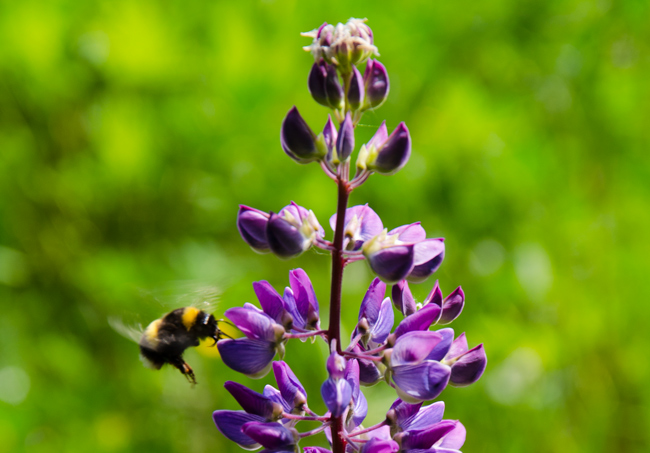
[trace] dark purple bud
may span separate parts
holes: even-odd
[[[291,329],[293,321],[291,314],[286,310],[284,300],[271,285],[268,281],[260,281],[258,282],[253,282],[254,291],[264,312],[269,316],[277,323],[283,326],[287,330]]]
[[[364,108],[378,108],[386,99],[389,92],[389,79],[386,69],[383,64],[376,60],[370,59],[366,66],[363,77],[366,98]]]
[[[403,315],[407,316],[416,312],[416,304],[411,292],[407,280],[402,280],[392,286],[392,298],[395,306]]]
[[[482,375],[486,367],[487,359],[483,345],[482,343],[462,355],[451,367],[451,385],[458,387],[463,387],[471,384],[477,381]]]
[[[442,439],[446,435],[453,431],[457,422],[450,420],[444,420],[440,422],[421,430],[413,430],[402,433],[398,435],[402,450],[406,451],[411,450],[423,450],[431,448],[434,444]]]
[[[270,369],[272,360],[276,353],[276,344],[272,342],[247,338],[241,338],[236,340],[228,339],[220,340],[217,344],[219,352],[224,363],[229,367],[234,370],[254,378],[260,378],[267,374]]]
[[[409,132],[404,122],[402,121],[383,144],[373,151],[371,149],[367,164],[368,169],[384,175],[390,175],[395,173],[401,169],[407,162],[410,156],[411,150],[411,140]]]
[[[443,310],[442,315],[439,321],[440,324],[449,324],[458,317],[461,313],[464,307],[465,297],[461,287],[459,286],[450,294],[444,299],[443,306]]]
[[[400,448],[396,441],[390,440],[383,440],[375,438],[372,438],[362,446],[361,453],[397,453]]]
[[[256,392],[248,388],[241,384],[231,381],[225,381],[224,386],[247,413],[258,415],[269,421],[274,421],[280,419],[283,412],[283,406]]]
[[[264,418],[260,416],[246,413],[242,411],[219,410],[213,413],[213,419],[218,429],[225,437],[241,446],[243,448],[251,450],[259,447],[259,444],[254,440],[242,432],[243,425],[250,422],[265,422]]]
[[[269,214],[247,206],[241,205],[237,217],[237,227],[243,240],[255,251],[259,253],[265,253],[269,252],[269,246],[266,234],[266,229],[269,218]]]
[[[322,133],[324,142],[327,149],[326,161],[332,162],[333,155],[336,145],[338,133],[330,115],[328,115],[328,119]]]
[[[443,304],[443,297],[442,292],[439,286],[439,282],[436,281],[433,288],[427,296],[425,300],[423,305],[426,306],[430,304],[434,304],[441,308],[442,308]]]
[[[323,106],[335,109],[340,109],[343,105],[343,90],[340,84],[337,72],[335,67],[327,64],[323,59],[313,65],[308,78],[308,86],[314,100]]]
[[[354,128],[349,111],[341,125],[338,134],[336,145],[337,156],[339,161],[342,162],[346,161],[350,156],[355,147]]]
[[[283,121],[281,129],[281,142],[283,150],[292,158],[299,163],[304,164],[321,159],[326,154],[326,150],[318,146],[316,134],[311,130],[298,111],[294,105]]]
[[[280,258],[288,259],[300,255],[305,251],[306,241],[299,229],[277,214],[271,213],[267,228],[267,237],[271,251]]]
[[[350,83],[347,95],[349,104],[352,110],[355,111],[360,109],[364,102],[365,90],[364,84],[364,80],[361,74],[356,67],[353,67],[351,77]]]
[[[424,281],[438,269],[443,261],[445,249],[444,244],[444,239],[440,238],[436,239],[428,239],[415,244],[414,255],[414,266],[407,278],[410,282],[419,283]]]
[[[302,411],[302,407],[307,401],[307,394],[304,388],[289,366],[289,365],[282,361],[273,362],[273,370],[278,387],[283,398],[292,409],[295,408]]]
[[[444,389],[449,381],[451,371],[449,367],[436,361],[427,360],[415,365],[402,365],[392,367],[392,378],[395,385],[398,395],[402,400],[412,403],[431,400],[437,397]]]
[[[352,390],[349,382],[344,379],[338,379],[328,378],[323,384],[321,388],[321,396],[332,416],[337,417],[341,416],[348,406],[351,399]]]
[[[282,424],[273,422],[269,423],[257,422],[248,422],[243,425],[242,429],[243,433],[251,438],[263,446],[269,449],[277,449],[293,445],[297,442],[297,432],[293,429],[287,428]]]

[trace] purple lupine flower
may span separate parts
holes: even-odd
[[[300,114],[295,105],[288,113],[283,121],[281,129],[281,145],[286,154],[297,162],[303,164],[322,159],[326,154],[326,150],[323,146],[319,146],[316,134],[310,128]]]
[[[398,443],[392,440],[384,440],[373,438],[366,442],[363,446],[360,453],[396,453],[399,451],[400,447]]]
[[[410,156],[411,150],[411,140],[409,131],[404,122],[400,123],[392,133],[388,136],[385,122],[383,122],[373,137],[367,144],[362,146],[358,156],[356,166],[362,170],[367,170],[386,175],[392,175],[401,169],[407,162]]]
[[[350,384],[345,378],[346,360],[334,350],[329,357],[326,364],[329,375],[329,377],[323,384],[321,388],[321,395],[328,409],[334,418],[342,415],[347,408],[352,396],[352,389]]]
[[[442,315],[439,321],[440,324],[449,324],[459,316],[463,310],[465,299],[464,293],[461,287],[459,286],[444,299],[442,307],[443,309]]]
[[[244,424],[242,428],[243,433],[254,440],[259,444],[267,448],[276,452],[281,451],[293,451],[293,448],[286,447],[292,447],[298,442],[299,438],[297,431],[292,428],[288,428],[282,424],[271,422],[270,423],[253,421]]]
[[[344,94],[338,76],[337,72],[335,67],[326,63],[323,59],[314,63],[310,72],[308,79],[308,88],[315,101],[324,106],[333,109],[339,109],[343,107]]]
[[[229,319],[245,334],[246,338],[230,339],[222,339],[217,344],[221,357],[225,364],[234,370],[255,378],[261,377],[267,374],[270,369],[272,359],[277,352],[283,353],[282,339],[285,332],[283,327],[275,322],[270,316],[258,310],[245,307],[236,307],[227,310],[224,315]]]
[[[398,338],[390,355],[390,364],[391,376],[395,385],[398,395],[402,400],[413,403],[433,399],[439,395],[446,386],[450,377],[450,367],[434,360],[427,360],[428,356],[443,339],[439,333],[427,331],[416,331],[406,333]]]
[[[310,248],[313,244],[317,237],[324,237],[324,231],[312,211],[304,208],[292,202],[291,204],[285,207],[277,214],[271,213],[266,232],[269,246],[272,252],[281,258],[288,259],[299,255]]]
[[[217,410],[213,414],[213,420],[218,430],[228,439],[238,444],[243,448],[251,450],[259,448],[260,444],[242,432],[243,425],[250,422],[262,422],[267,421],[261,416],[247,413],[243,411]]]
[[[332,453],[332,451],[322,447],[308,446],[303,448],[303,452],[306,453]]]
[[[402,335],[412,331],[423,331],[428,330],[431,325],[437,322],[442,312],[442,308],[434,302],[425,305],[420,309],[404,318],[399,324],[389,339],[389,343],[394,343],[394,341]]]
[[[291,330],[293,323],[293,315],[287,310],[285,300],[277,292],[268,281],[259,281],[257,282],[253,282],[254,291],[264,313],[271,317],[275,322],[283,326],[285,330]]]
[[[348,112],[340,126],[338,133],[336,144],[336,157],[334,160],[335,163],[340,162],[345,162],[350,157],[355,145],[354,128],[350,113]]]
[[[353,335],[361,334],[363,343],[367,345],[370,343],[373,348],[385,342],[393,326],[394,318],[390,298],[384,298],[386,290],[386,284],[382,282],[379,278],[375,278],[366,293],[360,307],[359,316],[359,321]]]
[[[259,253],[266,253],[270,251],[268,241],[266,235],[266,230],[269,219],[269,214],[241,204],[237,217],[237,227],[241,236],[248,245],[255,251]]]
[[[418,283],[423,282],[439,268],[444,258],[445,247],[443,238],[427,239],[416,244],[414,251],[414,266],[407,278],[410,282]]]
[[[289,366],[284,361],[278,361],[273,363],[273,369],[276,381],[282,398],[286,403],[286,407],[290,408],[288,412],[301,414],[304,410],[307,402],[307,393],[302,385]]]
[[[469,350],[464,332],[452,343],[449,350],[445,356],[443,362],[451,367],[451,374],[450,381],[453,386],[462,387],[469,385],[475,382],[482,376],[487,364],[487,359],[483,344],[481,344]]]
[[[416,312],[416,304],[413,296],[411,292],[407,280],[401,280],[392,286],[392,298],[395,306],[403,315],[407,316]]]
[[[387,71],[383,64],[376,60],[369,59],[364,72],[363,78],[365,89],[365,98],[364,109],[380,107],[387,98],[389,91],[389,80]]]
[[[364,105],[365,91],[366,90],[363,77],[357,68],[353,66],[352,69],[352,76],[349,85],[347,96],[350,106],[353,111],[358,110]]]
[[[289,275],[290,283],[290,288],[286,288],[284,295],[285,307],[291,314],[293,318],[293,328],[301,331],[306,330],[319,330],[319,306],[314,289],[308,276],[304,270],[299,268],[291,271]]]
[[[226,381],[223,386],[227,389],[246,413],[258,415],[269,421],[276,421],[281,419],[284,411],[284,405],[272,399],[265,395],[256,392],[241,384],[231,381]]]
[[[344,241],[343,248],[346,250],[355,251],[361,249],[364,243],[382,232],[383,228],[382,222],[379,216],[366,204],[352,207],[346,209],[344,229]],[[337,217],[335,213],[330,219],[330,226],[335,231]]]

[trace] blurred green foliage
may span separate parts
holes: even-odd
[[[352,196],[352,204],[369,202],[389,227],[420,220],[431,236],[445,236],[448,254],[438,276],[445,295],[461,283],[468,297],[464,314],[452,327],[467,332],[471,346],[484,341],[489,358],[487,373],[475,387],[445,390],[446,417],[462,420],[469,432],[464,452],[640,452],[650,450],[649,336],[650,290],[643,282],[650,271],[650,163],[649,4],[640,0],[422,1],[409,2],[171,1],[2,0],[0,8],[0,452],[195,452],[240,451],[217,432],[210,417],[212,409],[237,407],[221,385],[232,378],[260,390],[273,376],[257,381],[235,375],[216,358],[188,350],[187,360],[195,369],[199,385],[192,389],[176,370],[148,371],[137,360],[137,347],[108,327],[107,318],[139,313],[145,323],[168,310],[154,301],[215,285],[222,293],[219,311],[254,299],[251,281],[266,279],[282,290],[292,267],[307,269],[323,306],[327,306],[329,257],[312,253],[288,262],[252,253],[239,238],[234,222],[238,203],[275,211],[293,200],[314,210],[324,226],[335,209],[335,187],[316,165],[298,166],[279,147],[279,126],[284,115],[295,103],[314,129],[321,129],[328,111],[311,101],[305,82],[312,60],[300,47],[310,43],[298,33],[353,17],[368,17],[392,85],[387,104],[364,117],[356,141],[363,144],[385,118],[390,130],[404,119],[415,143],[411,163],[393,178],[374,176]],[[324,412],[318,389],[325,376],[322,348],[291,342],[286,358],[308,388],[312,408]],[[371,275],[361,262],[346,272],[343,317],[348,335]],[[370,424],[378,421],[396,395],[381,384],[368,390]],[[422,301],[434,280],[413,288]]]

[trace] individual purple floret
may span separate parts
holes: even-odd
[[[299,163],[304,164],[322,159],[326,153],[326,149],[317,145],[317,136],[306,123],[294,105],[283,121],[281,129],[281,145],[286,154]]]
[[[259,253],[266,253],[270,251],[269,245],[267,240],[266,231],[269,219],[269,214],[241,204],[237,218],[237,226],[241,236],[248,245],[255,251]]]
[[[334,164],[333,160],[336,148],[336,144],[338,136],[338,133],[335,125],[332,120],[330,115],[328,115],[328,119],[322,133],[324,142],[327,150],[326,159],[330,164]]]
[[[370,346],[371,348],[385,342],[393,326],[394,321],[394,317],[390,298],[384,298],[386,290],[386,284],[382,282],[379,278],[375,278],[371,284],[361,304],[359,314],[359,321],[355,330],[352,336],[360,335],[363,343]]]
[[[338,75],[335,67],[326,63],[323,59],[313,64],[308,79],[308,88],[315,101],[324,106],[333,109],[339,109],[343,107],[344,99],[343,89],[340,84]]]
[[[226,311],[225,316],[229,319],[245,334],[246,338],[220,340],[217,344],[221,357],[225,364],[234,370],[255,378],[263,377],[270,370],[271,362],[277,351],[283,353],[283,338],[285,331],[283,327],[266,314],[253,308],[237,307]]]
[[[383,228],[382,220],[367,204],[346,208],[344,228],[344,240],[343,249],[351,251],[360,250],[364,243],[382,232]],[[334,231],[337,217],[335,213],[330,219],[330,226]]]
[[[283,326],[286,331],[290,330],[293,325],[293,316],[287,309],[285,300],[277,292],[268,281],[260,281],[256,282],[253,282],[253,288],[263,311],[277,323]]]
[[[293,328],[299,332],[311,330],[318,330],[320,327],[319,306],[314,289],[308,276],[304,270],[300,269],[295,269],[290,272],[289,278],[290,282],[290,288],[286,288],[284,294],[285,306],[293,316]]]
[[[414,266],[407,278],[409,281],[417,283],[423,282],[439,268],[444,258],[445,247],[443,238],[436,239],[427,239],[416,244],[414,251]]]
[[[397,434],[394,438],[400,445],[400,452],[418,453],[425,450],[429,452],[445,453],[452,452],[461,447],[464,442],[464,435],[462,443],[460,442],[461,432],[464,433],[464,428],[459,421],[449,420],[444,420],[424,429],[407,431]],[[446,445],[443,445],[447,439]]]
[[[288,408],[290,413],[295,413],[300,414],[304,412],[307,401],[307,393],[302,385],[289,366],[289,365],[282,361],[278,361],[273,363],[273,370],[280,394],[286,404],[284,408]]]
[[[352,388],[349,382],[344,378],[345,374],[346,364],[346,360],[334,351],[333,351],[329,357],[326,364],[329,377],[323,384],[321,388],[321,395],[328,409],[333,417],[340,417],[347,408],[352,396]]]
[[[377,438],[373,438],[366,442],[363,446],[360,453],[397,453],[400,447],[398,443],[392,440],[382,440]]]
[[[410,134],[404,122],[399,124],[395,130],[388,137],[386,126],[384,121],[379,128],[371,140],[365,145],[363,145],[359,153],[356,165],[360,170],[366,170],[386,175],[392,175],[401,169],[407,162],[410,156],[411,150],[411,141]]]
[[[314,243],[318,237],[324,237],[324,232],[312,211],[310,211],[292,202],[292,203],[284,208],[277,214],[271,213],[267,228],[267,238],[271,251],[279,257],[286,259],[294,257],[299,255],[310,248]]]
[[[389,80],[387,71],[383,64],[376,60],[369,59],[366,66],[363,77],[363,81],[365,86],[365,96],[364,110],[370,108],[378,108],[387,98],[389,91]]]
[[[443,310],[442,315],[439,321],[440,324],[449,324],[459,316],[464,308],[465,298],[464,292],[463,292],[461,287],[459,286],[443,300]]]
[[[351,390],[351,399],[348,412],[345,417],[347,421],[345,426],[347,431],[351,432],[359,426],[360,426],[367,414],[368,410],[368,403],[363,393],[360,388],[360,369],[358,361],[354,359],[347,361],[344,377],[346,381],[350,384]]]
[[[434,360],[428,360],[427,357],[442,340],[443,338],[438,332],[423,331],[411,332],[399,337],[392,351],[389,364],[391,372],[391,376],[400,399],[412,403],[429,400],[436,398],[446,386],[449,380],[451,371],[448,366]]]

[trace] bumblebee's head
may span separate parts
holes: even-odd
[[[198,315],[194,327],[196,333],[199,338],[204,338],[208,337],[214,339],[215,343],[220,339],[220,331],[218,327],[218,323],[216,319],[213,315],[201,311]]]

